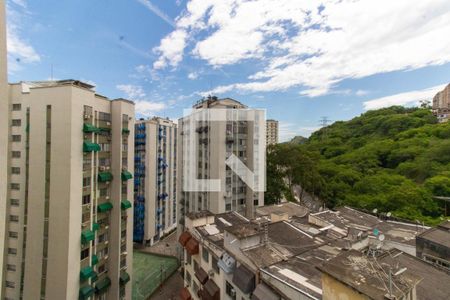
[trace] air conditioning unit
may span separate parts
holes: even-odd
[[[106,224],[105,229],[108,229],[109,227],[109,225],[107,225]]]
[[[109,241],[105,241],[104,243],[105,245],[109,244]]]
[[[105,171],[105,166],[100,166],[99,169],[101,171]]]
[[[110,169],[110,166],[107,166],[105,167],[107,171],[108,170]]]
[[[236,295],[236,291],[233,289],[231,289],[230,294],[231,297],[235,297]]]
[[[127,255],[128,254],[127,251],[125,251],[121,253],[123,254],[121,255]]]
[[[104,257],[105,260],[109,258],[108,257],[110,256],[106,255]]]
[[[110,126],[112,124],[109,122],[110,121],[106,122],[106,125]]]
[[[108,196],[106,196],[105,199],[109,200],[111,198]]]

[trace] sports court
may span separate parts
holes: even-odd
[[[153,254],[134,251],[133,256],[133,277],[132,275],[133,300],[146,300],[160,285],[167,278],[178,268],[178,260],[173,257],[167,257]]]

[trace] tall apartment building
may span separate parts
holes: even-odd
[[[7,97],[1,97],[1,165],[2,178],[0,182],[3,229],[5,230],[1,289],[2,299],[131,299],[132,247],[133,213],[130,208],[133,195],[134,143],[134,103],[123,99],[111,100],[96,94],[91,85],[72,80],[9,84]]]
[[[225,161],[233,154],[252,171],[258,162],[265,162],[265,144],[264,121],[262,117],[257,121],[241,121],[238,116],[247,109],[245,105],[231,98],[219,99],[215,97],[209,97],[193,105],[193,114],[210,109],[221,109],[227,111],[227,120],[216,121],[206,120],[194,122],[190,116],[186,116],[178,121],[178,145],[177,182],[180,207],[179,214],[179,222],[182,228],[184,220],[182,217],[189,212],[208,210],[215,214],[238,210],[247,216],[252,216],[255,208],[264,204],[264,192],[255,192],[234,172],[230,168]],[[196,191],[183,191],[183,179],[194,176],[198,179],[220,179],[221,190],[212,192]],[[185,149],[189,143],[196,144],[194,154]],[[185,170],[187,162],[191,163],[194,159],[193,169]],[[260,144],[264,147],[262,151],[256,151]]]
[[[274,145],[278,143],[278,122],[277,120],[269,119],[267,120],[266,121],[266,145]]]
[[[450,118],[450,84],[448,85],[447,85],[445,89],[436,94],[434,98],[433,99],[432,110],[433,108],[433,113],[438,119],[440,123],[445,122],[447,122]]]
[[[160,238],[176,228],[177,224],[176,199],[176,169],[177,125],[169,119],[155,117],[147,120],[142,119],[136,122],[135,129],[135,190],[134,223],[134,242],[143,243],[147,245],[151,245],[160,240]]]

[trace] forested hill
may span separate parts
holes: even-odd
[[[395,216],[412,220],[421,220],[431,224],[439,222],[443,212],[443,204],[433,200],[432,196],[450,196],[450,123],[439,124],[429,109],[396,107],[370,111],[349,121],[335,123],[314,133],[304,145],[292,145],[288,144],[278,145],[268,152],[267,179],[268,190],[266,200],[270,202],[279,197],[282,190],[290,198],[289,187],[278,178],[283,177],[288,178],[291,184],[297,183],[326,202],[329,207],[345,205],[371,210],[376,209],[380,212],[390,212]]]

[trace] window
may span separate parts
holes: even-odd
[[[231,211],[231,203],[227,203],[225,206],[225,210],[227,211]]]
[[[244,199],[239,199],[239,203],[240,205],[244,205],[245,201]]]
[[[110,248],[106,247],[104,248],[100,251],[97,254],[98,258],[101,259],[106,257],[107,256],[109,252],[109,249]]]
[[[12,255],[16,255],[17,253],[17,249],[15,248],[8,248],[8,254]]]
[[[84,195],[82,198],[82,203],[83,205],[88,204],[91,202],[91,196],[90,194],[88,195]]]
[[[220,272],[220,270],[218,266],[218,258],[216,258],[216,257],[212,255],[212,268],[218,275]]]
[[[186,255],[186,261],[190,266],[192,263],[192,256],[188,253],[186,253],[187,257]]]
[[[9,220],[10,218],[10,222],[18,222],[19,220],[19,216],[15,215],[10,215]]]
[[[202,257],[205,262],[209,262],[209,254],[208,250],[204,247],[202,247]]]
[[[19,190],[20,188],[20,184],[18,183],[11,183],[11,189],[14,190]]]
[[[193,281],[193,289],[195,294],[197,294],[199,289],[199,287],[195,281]]]
[[[12,158],[20,158],[21,156],[21,152],[19,151],[12,151]]]
[[[99,235],[98,238],[98,243],[102,243],[106,241],[107,239],[108,238],[106,233]]]
[[[104,197],[107,196],[108,196],[108,189],[106,188],[101,188],[100,191],[100,196]]]
[[[186,282],[189,287],[191,283],[191,276],[189,272],[187,270],[186,272]]]
[[[100,144],[101,151],[110,151],[110,143],[100,143],[99,146]]]
[[[18,233],[17,232],[9,231],[9,238],[17,239],[18,237]]]
[[[90,219],[90,211],[85,211],[87,212],[82,213],[82,223],[88,222]]]
[[[98,267],[98,272],[99,274],[105,272],[106,268],[105,264],[102,264],[102,265]]]
[[[10,271],[14,271],[12,272],[16,271],[16,265],[11,264],[7,264],[7,270]]]
[[[102,121],[111,121],[111,115],[109,113],[99,112],[98,115],[98,119]]]
[[[193,263],[194,261],[194,270],[196,273],[199,267],[197,262],[194,258]]]
[[[91,177],[84,177],[83,180],[83,187],[89,187],[91,182]]]
[[[236,295],[235,290],[231,284],[227,281],[226,282],[226,293],[230,298],[234,300],[236,299]]]
[[[12,122],[12,126],[18,126],[16,127],[21,126],[21,119],[13,119]]]
[[[87,248],[81,251],[81,260],[85,259],[89,257],[89,248]]]
[[[11,169],[11,173],[14,174],[20,174],[20,167],[12,167]]]
[[[19,206],[19,200],[17,199],[10,199],[10,205],[13,206]]]
[[[12,110],[15,111],[20,111],[21,109],[21,104],[13,104],[12,106]]]
[[[9,288],[15,288],[15,283],[10,281],[6,281],[5,284],[6,287]]]
[[[20,142],[21,140],[21,135],[12,135],[12,141],[15,142]]]
[[[254,199],[254,206],[259,206],[259,200],[258,199]]]

